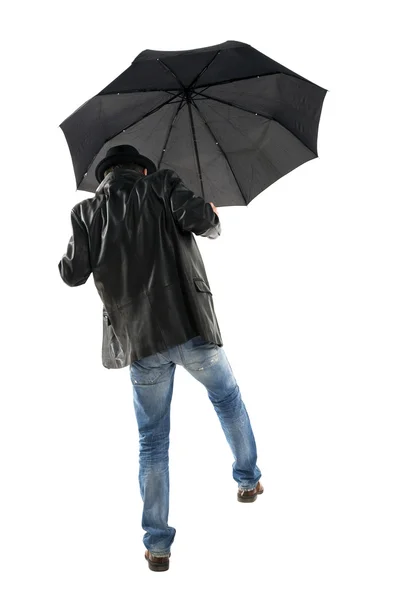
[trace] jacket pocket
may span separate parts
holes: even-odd
[[[209,287],[203,279],[199,278],[193,278],[194,283],[196,288],[198,291],[207,293],[211,295],[212,295],[212,293]]]

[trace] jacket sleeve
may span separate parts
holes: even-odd
[[[67,250],[58,265],[59,270],[61,277],[66,284],[72,287],[81,285],[86,282],[92,271],[90,261],[88,238],[87,232],[79,217],[72,208],[71,213],[72,235],[68,243]]]
[[[210,204],[201,197],[197,196],[187,188],[177,174],[173,170],[168,170],[167,181],[167,195],[169,195],[169,199],[173,216],[179,227],[184,231],[189,231],[195,234],[213,239],[218,238],[221,234],[221,224],[218,216],[213,210]]]

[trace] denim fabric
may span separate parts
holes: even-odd
[[[184,343],[136,361],[129,366],[130,376],[133,387],[133,399],[139,434],[139,485],[143,504],[142,527],[146,532],[143,538],[144,545],[155,556],[168,556],[176,533],[176,528],[168,526],[169,500],[169,454],[170,410],[176,364],[181,365],[196,379],[204,385],[218,417],[234,458],[233,466],[233,478],[241,489],[253,489],[261,477],[261,472],[257,465],[257,449],[248,414],[241,397],[240,391],[223,348],[204,340],[200,335]]]

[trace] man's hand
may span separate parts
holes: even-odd
[[[214,204],[211,202],[210,203],[210,204],[214,212],[218,215],[218,211]]]

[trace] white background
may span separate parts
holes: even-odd
[[[2,358],[1,427],[0,596],[5,600],[32,598],[65,600],[153,598],[242,598],[247,595],[274,600],[399,599],[399,357],[399,135],[395,3],[339,2],[225,3],[207,2],[101,2],[13,4],[3,16],[2,61],[2,157],[1,300]],[[229,40],[244,41],[327,90],[319,129],[318,158],[288,174],[246,206],[219,209],[223,233],[217,241],[197,238],[207,270],[224,344],[252,422],[265,492],[253,505],[238,504],[232,472],[233,459],[214,410],[203,387],[177,366],[171,417],[170,476],[170,524],[177,529],[168,573],[153,574],[145,562],[138,476],[138,439],[129,369],[107,370],[101,364],[102,304],[91,276],[84,287],[68,288],[60,278],[57,266],[68,245],[71,207],[91,194],[77,192],[69,150],[59,123],[109,83],[144,49],[180,50],[213,45]]]

